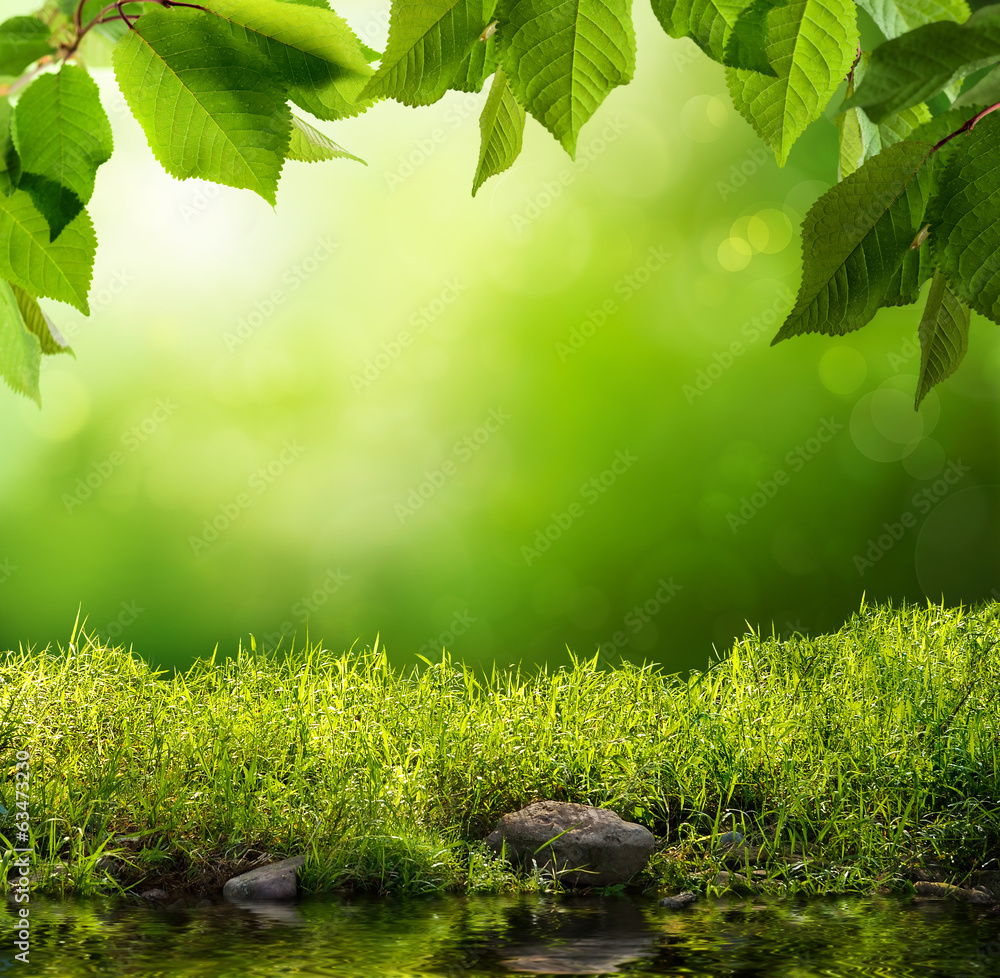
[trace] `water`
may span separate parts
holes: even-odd
[[[664,909],[655,900],[566,896],[448,897],[413,900],[323,897],[285,904],[235,906],[223,903],[167,909],[110,899],[47,900],[36,896],[30,901],[30,963],[14,962],[13,903],[0,907],[0,976],[174,976],[207,978],[270,978],[281,974],[330,978],[464,978],[526,974],[801,978],[849,976],[888,978],[1000,976],[1000,915],[960,904],[879,897],[842,897],[797,901],[725,899],[699,902],[678,912]]]

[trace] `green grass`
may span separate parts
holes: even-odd
[[[558,886],[558,881],[514,872],[480,842],[502,815],[544,797],[602,806],[649,827],[659,839],[656,853],[635,884],[647,890],[710,889],[723,857],[714,840],[733,826],[763,845],[761,883],[767,890],[816,892],[906,888],[906,867],[934,861],[958,882],[976,868],[1000,870],[1000,604],[974,608],[864,606],[837,634],[781,641],[750,633],[710,669],[684,677],[629,665],[604,669],[597,659],[527,675],[502,671],[485,677],[444,657],[402,675],[378,649],[335,655],[316,645],[279,655],[242,648],[234,660],[201,660],[181,675],[158,675],[129,651],[101,646],[77,631],[67,649],[7,653],[0,668],[6,720],[0,726],[0,801],[13,812],[15,750],[31,751],[31,830],[40,890],[86,892],[101,888],[217,884],[255,859],[310,853],[301,877],[307,891],[346,887],[381,892],[494,891]],[[4,879],[16,844],[10,815],[0,823]]]

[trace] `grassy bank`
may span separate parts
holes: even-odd
[[[67,650],[7,653],[0,669],[4,701],[2,803],[13,814],[15,751],[30,750],[30,829],[39,889],[85,892],[107,887],[211,887],[257,860],[310,853],[301,877],[305,889],[360,888],[381,892],[488,891],[555,885],[549,880],[516,875],[489,854],[480,841],[502,815],[543,797],[609,807],[655,832],[659,847],[636,885],[651,891],[711,887],[723,863],[717,837],[734,826],[759,846],[758,883],[765,888],[817,892],[907,887],[908,867],[932,862],[957,883],[975,869],[1000,870],[1000,604],[971,609],[866,607],[836,634],[784,641],[749,634],[707,671],[682,677],[636,667],[601,668],[595,659],[528,675],[497,672],[485,679],[445,658],[404,675],[390,668],[380,650],[335,655],[317,646],[278,655],[242,649],[232,661],[200,661],[183,675],[157,677],[140,658],[75,635]],[[11,814],[0,822],[3,868],[8,870],[16,840]]]

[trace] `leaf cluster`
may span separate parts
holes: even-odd
[[[193,177],[253,191],[273,205],[285,161],[359,160],[297,112],[330,122],[356,116],[386,97],[410,106],[427,106],[451,91],[480,92],[492,76],[480,119],[481,145],[471,191],[511,166],[521,150],[526,116],[534,116],[573,156],[581,129],[613,89],[632,80],[637,55],[630,0],[393,0],[385,52],[370,49],[324,0],[149,0],[104,4],[102,0],[48,0],[38,14],[0,23],[0,96],[0,312],[0,373],[13,388],[37,399],[40,355],[67,349],[36,305],[37,296],[65,301],[86,314],[96,240],[86,209],[99,168],[113,153],[111,128],[85,64],[108,54],[119,86],[163,168],[177,179]],[[803,223],[804,279],[795,305],[775,340],[811,331],[839,335],[866,325],[880,307],[914,303],[925,281],[931,281],[919,330],[923,357],[916,401],[955,369],[967,349],[970,309],[1000,323],[1000,208],[996,206],[1000,123],[990,113],[1000,105],[1000,6],[981,6],[971,15],[965,0],[650,0],[654,14],[670,37],[690,39],[723,66],[734,105],[784,165],[795,141],[841,91],[846,97],[838,117],[840,182],[815,204]],[[886,39],[867,53],[860,48],[859,7]]]

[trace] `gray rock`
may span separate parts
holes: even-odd
[[[913,885],[919,896],[936,899],[954,899],[974,904],[993,904],[994,899],[990,891],[980,887],[974,889],[961,887],[944,883],[924,881],[918,881]]]
[[[496,828],[485,840],[486,844],[499,853],[504,846],[508,858],[530,869],[533,863],[558,873],[560,882],[574,886],[607,886],[625,882],[645,866],[653,850],[655,841],[651,832],[641,825],[623,821],[614,811],[576,804],[542,800],[502,817]]]
[[[230,900],[258,900],[263,901],[289,899],[295,897],[297,890],[296,870],[304,864],[305,856],[297,856],[264,866],[232,878],[225,883],[222,896]]]
[[[660,900],[660,905],[672,909],[678,909],[695,902],[697,898],[696,894],[690,891],[684,891],[676,895],[666,897]]]
[[[734,830],[725,833],[719,838],[718,843],[721,846],[728,846],[739,845],[744,842],[744,837],[738,830]]]

